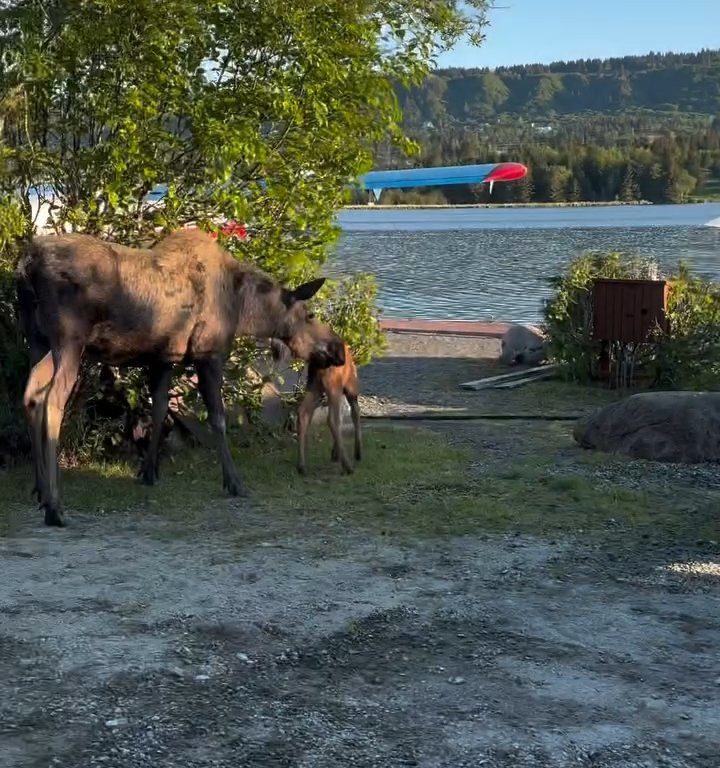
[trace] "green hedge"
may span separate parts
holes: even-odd
[[[668,275],[661,275],[657,263],[650,259],[615,252],[611,253],[587,253],[571,261],[561,275],[552,279],[555,295],[545,303],[543,328],[548,338],[548,355],[559,364],[565,379],[587,384],[597,378],[601,343],[592,338],[592,286],[595,279],[666,279],[669,285],[667,312],[669,332],[655,331],[651,344],[643,345],[636,352],[636,361],[648,372],[653,385],[667,388],[684,389],[714,389],[720,382],[720,284],[693,275],[687,265],[680,263],[676,271]]]

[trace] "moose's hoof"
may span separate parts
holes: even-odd
[[[342,474],[349,475],[353,474],[354,470],[354,467],[348,464],[343,464],[342,467]]]
[[[331,453],[330,458],[331,462],[335,462],[339,461],[339,456],[338,452],[334,447],[332,450],[331,448]]]
[[[44,509],[44,522],[46,526],[65,527],[67,523],[64,513],[60,509],[55,507],[45,506]]]
[[[155,485],[160,478],[157,467],[150,464],[146,466],[143,465],[137,475],[138,482],[144,485]]]
[[[157,482],[159,478],[158,472],[156,467],[148,466],[141,469],[138,475],[138,481],[143,485],[150,486],[154,486]]]
[[[303,465],[298,465],[297,468],[298,473],[302,476],[305,476],[307,472],[306,471],[306,467]]]
[[[226,491],[230,496],[235,497],[245,498],[249,496],[249,493],[245,485],[237,478],[231,478],[225,480],[223,484]]]

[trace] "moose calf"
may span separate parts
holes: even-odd
[[[354,454],[356,461],[361,461],[361,438],[360,411],[358,402],[359,384],[357,369],[350,350],[346,342],[342,342],[342,350],[334,359],[324,351],[315,352],[309,357],[306,393],[298,409],[297,437],[299,454],[298,463],[298,471],[303,475],[306,470],[305,456],[308,430],[314,412],[324,395],[328,400],[328,423],[333,439],[331,460],[340,462],[343,472],[350,474],[353,470],[342,442],[342,397],[346,398],[350,407],[354,428]]]

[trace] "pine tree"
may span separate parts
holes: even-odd
[[[523,203],[528,203],[533,201],[534,193],[534,186],[532,180],[531,174],[529,171],[526,176],[513,184],[513,198],[514,202]]]
[[[620,198],[622,201],[629,202],[639,200],[641,196],[639,184],[638,184],[635,170],[633,165],[628,165],[620,189]]]

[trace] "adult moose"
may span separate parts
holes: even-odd
[[[77,379],[82,358],[123,366],[142,366],[148,369],[152,404],[153,434],[141,471],[142,482],[152,485],[158,478],[158,452],[162,422],[167,412],[170,382],[176,363],[193,363],[220,454],[224,487],[232,496],[246,493],[228,447],[221,391],[223,369],[234,338],[240,335],[281,339],[297,357],[308,358],[313,352],[342,357],[342,342],[325,326],[315,322],[303,304],[321,288],[324,277],[303,284],[293,290],[283,287],[252,266],[238,262],[203,231],[187,229],[174,232],[149,249],[136,249],[79,234],[37,236],[27,245],[18,265],[16,276],[20,314],[31,351],[31,369],[24,397],[36,472],[36,489],[46,525],[65,525],[58,489],[57,446],[64,410]]]

